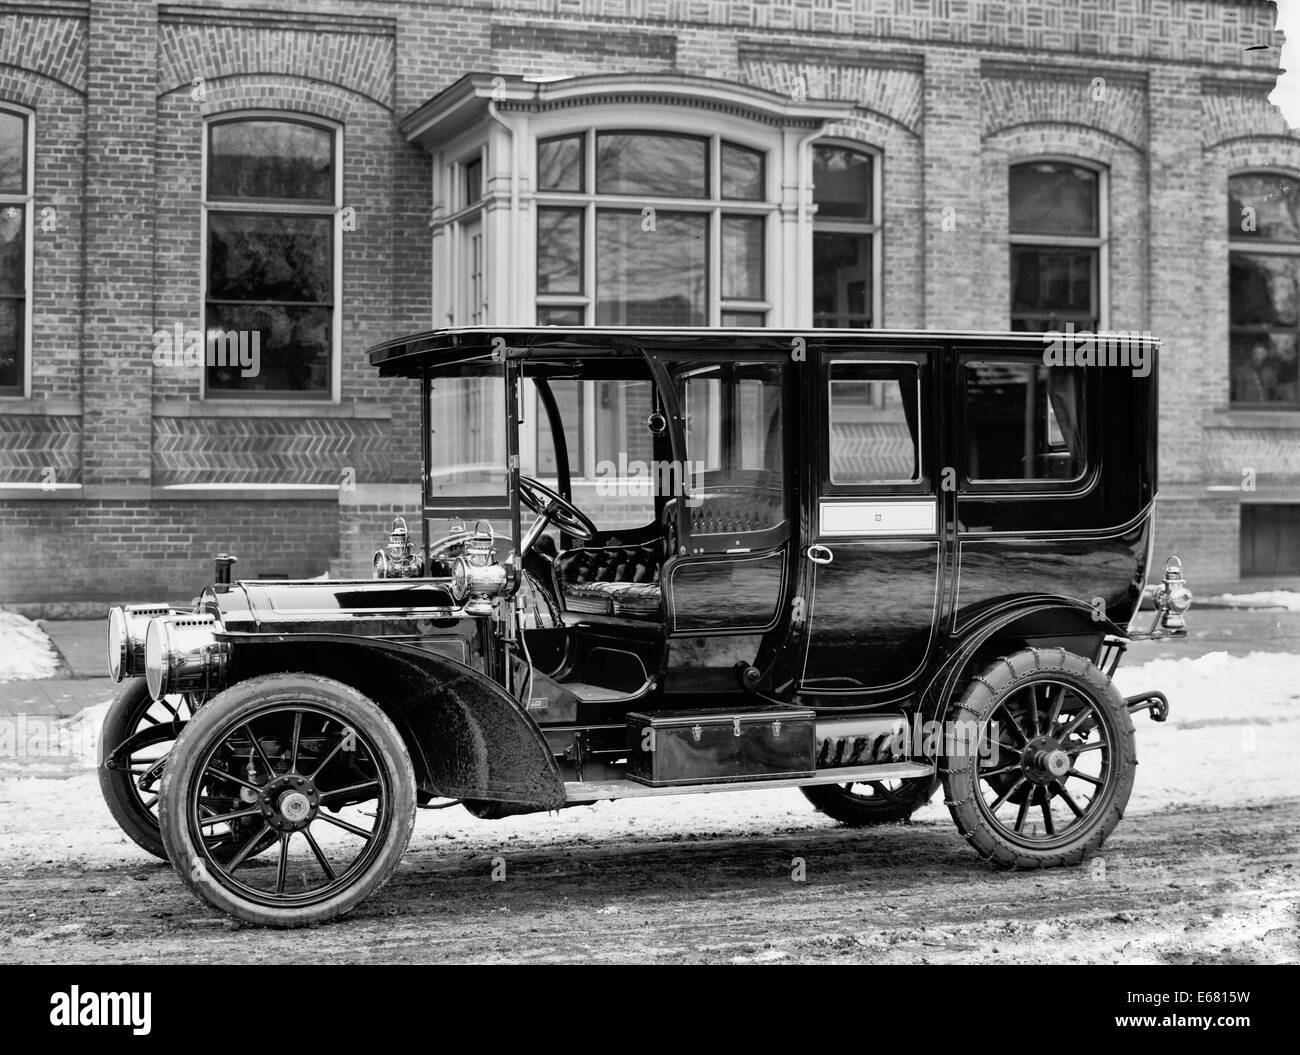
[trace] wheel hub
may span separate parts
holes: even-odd
[[[267,822],[277,831],[291,832],[303,829],[315,818],[320,804],[319,795],[312,781],[306,777],[290,774],[273,779],[260,792],[260,809]]]
[[[1024,748],[1021,761],[1025,776],[1034,783],[1044,785],[1058,780],[1071,770],[1071,761],[1069,755],[1063,750],[1059,741],[1050,736],[1039,736],[1030,741]]]

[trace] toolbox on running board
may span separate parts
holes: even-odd
[[[811,709],[775,707],[743,712],[723,712],[702,710],[664,711],[627,714],[630,778],[650,786],[664,786],[805,777],[815,774],[815,714]]]

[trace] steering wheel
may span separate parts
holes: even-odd
[[[595,524],[573,504],[542,483],[530,477],[519,476],[519,493],[521,502],[537,515],[538,519],[525,534],[525,543],[520,552],[526,552],[548,524],[554,523],[567,533],[581,540],[590,540],[597,531]]]

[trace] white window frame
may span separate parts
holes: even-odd
[[[1009,282],[1011,253],[1017,246],[1039,246],[1053,248],[1093,248],[1097,250],[1097,329],[1103,331],[1109,329],[1110,298],[1109,293],[1109,196],[1110,174],[1107,166],[1092,159],[1062,153],[1045,153],[1010,159],[1006,167],[1007,190],[1007,221],[1008,253],[1006,264]],[[1045,162],[1065,164],[1095,172],[1098,176],[1097,193],[1098,234],[1094,236],[1031,235],[1013,233],[1010,229],[1010,179],[1012,169],[1019,166]],[[1008,286],[1008,324],[1011,325],[1011,291]]]
[[[819,147],[832,147],[851,151],[870,157],[872,162],[872,220],[836,218],[821,218],[816,215],[815,186],[810,183],[809,193],[814,209],[812,220],[812,268],[816,267],[816,233],[864,234],[871,236],[871,279],[872,285],[871,328],[881,328],[883,324],[883,233],[884,227],[883,172],[884,152],[879,148],[853,140],[831,136],[814,140],[811,145],[810,155]],[[814,310],[809,302],[809,314]],[[879,397],[883,400],[883,389]]]
[[[211,212],[236,212],[263,211],[268,213],[331,216],[333,221],[332,260],[333,303],[331,327],[330,380],[327,396],[297,395],[291,392],[278,392],[270,395],[248,394],[209,395],[206,387],[207,369],[200,369],[200,399],[218,403],[235,403],[242,399],[262,405],[281,403],[304,404],[338,404],[341,400],[341,364],[343,296],[343,176],[345,152],[344,128],[340,123],[297,111],[258,109],[214,114],[202,122],[201,169],[200,282],[197,315],[200,331],[205,328],[208,281],[208,220]],[[208,196],[210,127],[218,124],[235,123],[249,120],[275,120],[302,123],[330,132],[333,137],[334,179],[332,206],[232,201],[210,202]]]
[[[31,109],[5,101],[0,103],[0,110],[24,119],[25,154],[24,191],[20,194],[0,194],[0,208],[16,206],[23,210],[24,252],[24,317],[22,329],[23,350],[20,362],[21,378],[20,391],[0,392],[0,399],[30,399],[32,391],[33,350],[34,252],[35,233],[33,228],[34,218],[35,122],[35,112]]]
[[[470,149],[459,151],[445,167],[444,177],[449,205],[447,214],[435,222],[441,229],[440,235],[449,240],[451,271],[447,278],[449,287],[444,326],[479,325],[489,319],[489,251],[487,225],[488,167],[488,152],[486,144],[479,142]],[[477,222],[480,242],[480,296],[478,305],[470,303],[472,294],[469,269],[471,228]],[[468,167],[476,161],[480,163],[480,183],[478,200],[466,204]]]

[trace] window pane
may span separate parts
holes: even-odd
[[[0,296],[0,389],[21,389],[23,385],[24,352],[23,339],[25,324],[25,299]]]
[[[783,435],[781,412],[782,397],[779,366],[765,364],[761,366],[742,366],[738,368],[735,392],[736,434],[736,465],[741,470],[760,470],[781,474],[783,463],[782,451]]]
[[[325,217],[213,212],[209,214],[208,298],[219,300],[300,301],[329,302],[332,298],[332,219]]]
[[[817,218],[851,218],[871,221],[873,216],[872,203],[873,190],[872,171],[872,157],[868,154],[846,148],[833,146],[819,146],[814,148],[814,201],[817,205]]]
[[[537,292],[542,293],[583,293],[583,211],[579,209],[563,209],[539,208],[537,225],[538,257]]]
[[[1094,170],[1061,162],[1035,162],[1013,166],[1010,171],[1010,231],[1016,233],[1076,236],[1096,236],[1098,232],[1098,173]]]
[[[464,197],[464,206],[467,207],[480,201],[482,196],[482,162],[480,157],[465,163],[463,167]]]
[[[829,469],[833,484],[873,484],[919,480],[919,368],[913,363],[832,362],[829,375],[829,408],[830,430]]]
[[[1230,257],[1230,303],[1231,323],[1235,326],[1264,325],[1296,325],[1300,319],[1300,257],[1258,254],[1232,253]]]
[[[584,450],[581,440],[584,383],[573,379],[559,379],[548,382],[558,410],[564,434],[566,451],[571,477],[576,479],[584,474]],[[554,478],[557,472],[556,450],[549,418],[540,399],[536,403],[536,421],[537,451],[536,464],[538,476]]]
[[[813,241],[814,266],[813,295],[814,327],[870,327],[872,322],[872,251],[870,235],[814,232]]]
[[[725,199],[750,200],[761,201],[764,197],[764,154],[735,144],[723,142],[721,147],[722,187],[721,195]]]
[[[729,299],[763,300],[764,296],[764,217],[724,216],[721,222],[722,248],[722,297]]]
[[[26,292],[26,263],[24,222],[26,209],[17,205],[0,206],[0,294],[24,296]]]
[[[240,349],[246,349],[253,373],[244,377],[241,365],[233,364],[234,354],[229,355],[225,366],[207,366],[207,386],[209,393],[290,392],[328,397],[330,393],[330,360],[332,311],[328,308],[309,306],[208,304],[206,326],[210,337],[218,330],[225,334],[239,334]]]
[[[584,179],[583,164],[583,136],[570,136],[540,141],[538,147],[538,186],[540,190],[582,192]]]
[[[491,498],[503,505],[507,503],[506,434],[504,376],[495,375],[483,377],[440,377],[433,380],[430,395],[430,440],[429,493],[433,501],[472,496]]]
[[[328,130],[296,122],[253,120],[212,124],[211,129],[208,183],[208,198],[256,198],[333,204],[335,198],[333,160],[333,134]]]
[[[0,110],[0,193],[23,194],[27,193],[26,172],[26,120],[22,116]]]
[[[1281,175],[1251,174],[1230,178],[1229,184],[1228,234],[1230,238],[1296,242],[1300,240],[1300,181]]]
[[[766,312],[728,311],[724,310],[721,314],[721,323],[722,327],[741,328],[763,328],[766,324]]]
[[[693,376],[687,379],[683,387],[684,428],[688,458],[706,471],[720,470],[722,464],[722,379],[715,371],[708,374]]]
[[[1097,255],[1096,249],[1011,246],[1011,294],[1013,315],[1031,315],[1047,320],[1068,320],[1095,328],[1096,314],[1094,290]]]
[[[708,216],[700,214],[658,212],[653,231],[644,230],[641,212],[602,210],[597,213],[596,259],[597,275],[596,324],[626,326],[704,326],[707,321]]]
[[[1230,399],[1233,403],[1250,404],[1282,404],[1292,406],[1299,405],[1297,339],[1295,334],[1233,334],[1231,341]]]
[[[699,198],[708,196],[707,139],[657,134],[598,133],[597,138],[596,193],[669,197]]]
[[[662,483],[671,490],[672,480],[662,480],[653,470],[654,457],[653,438],[646,422],[654,407],[652,383],[648,380],[597,380],[591,386],[593,402],[593,434],[590,439],[594,450],[598,500],[585,509],[601,529],[608,529],[653,524],[655,516],[655,490]]]
[[[1081,427],[1083,370],[1017,362],[971,362],[965,366],[966,405],[965,440],[967,478],[974,481],[1029,480],[1071,480],[1082,474],[1084,459]]]
[[[537,325],[542,326],[577,327],[585,324],[585,308],[581,307],[559,306],[538,306],[537,311]]]

